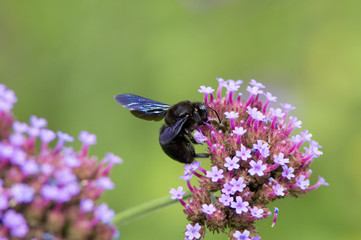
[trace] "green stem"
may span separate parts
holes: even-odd
[[[136,219],[144,216],[150,213],[161,209],[165,207],[170,206],[174,204],[180,202],[177,200],[173,200],[168,196],[167,196],[147,202],[134,207],[123,211],[116,214],[113,219],[113,223],[119,226],[124,225]],[[192,196],[192,193],[188,190],[183,197],[183,201],[184,200]]]

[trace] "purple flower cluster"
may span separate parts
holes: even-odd
[[[117,229],[110,223],[115,213],[105,203],[98,205],[95,202],[105,190],[113,189],[114,185],[109,176],[110,171],[114,164],[119,164],[122,160],[116,155],[109,153],[98,163],[94,157],[88,157],[88,148],[96,143],[96,136],[85,131],[80,132],[79,139],[82,143],[81,151],[76,151],[71,147],[66,147],[65,144],[74,140],[72,136],[60,131],[56,133],[46,128],[47,123],[45,119],[32,116],[30,120],[30,124],[14,121],[11,111],[16,100],[15,94],[4,85],[0,84],[0,239],[103,239],[115,239],[118,234]],[[58,138],[54,148],[49,147],[49,143]]]
[[[201,86],[200,92],[205,94],[204,101],[220,115],[221,123],[211,110],[209,123],[198,128],[194,134],[196,140],[201,143],[206,142],[208,146],[208,151],[211,155],[210,160],[212,165],[211,170],[207,171],[201,167],[201,163],[196,161],[191,164],[185,166],[184,175],[180,177],[185,180],[189,189],[193,194],[186,203],[182,198],[184,191],[171,191],[172,195],[178,193],[173,199],[178,199],[184,207],[184,212],[191,223],[187,225],[185,233],[185,240],[199,239],[205,236],[206,227],[213,232],[224,232],[229,230],[230,239],[260,239],[255,228],[255,221],[269,217],[273,213],[267,208],[267,204],[288,195],[296,197],[300,194],[304,194],[317,188],[321,185],[328,185],[323,178],[319,177],[319,181],[311,187],[309,179],[311,172],[309,168],[311,162],[322,154],[320,145],[311,139],[312,135],[306,130],[294,136],[289,135],[296,128],[301,128],[302,122],[295,117],[289,116],[289,112],[296,108],[289,104],[281,104],[282,108],[268,108],[269,102],[275,102],[277,98],[268,92],[264,92],[264,85],[252,79],[247,89],[249,97],[242,101],[242,94],[234,95],[244,81],[225,80],[218,78],[219,85],[216,97],[212,96],[214,91],[211,87]],[[198,187],[192,185],[190,181],[195,175],[198,179]],[[275,223],[279,209],[275,207],[272,227]],[[220,96],[223,88],[227,90],[225,97]]]

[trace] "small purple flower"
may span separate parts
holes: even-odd
[[[193,135],[195,139],[198,143],[202,143],[208,139],[199,131],[195,131]]]
[[[22,165],[25,163],[26,159],[26,153],[21,149],[16,149],[18,148],[14,149],[13,150],[12,154],[10,158],[12,163],[16,164],[21,166]]]
[[[274,191],[274,193],[278,196],[283,196],[285,195],[284,190],[285,190],[284,187],[283,187],[279,184],[276,185],[272,187]]]
[[[186,174],[179,177],[181,179],[185,181],[190,181],[191,178],[192,180],[193,174],[191,173],[186,173]]]
[[[250,209],[251,213],[252,216],[256,218],[261,218],[264,216],[262,216],[264,212],[264,210],[262,208],[260,209],[255,206],[254,207]]]
[[[234,237],[238,240],[250,240],[249,236],[250,234],[251,233],[247,230],[244,230],[242,233],[239,231],[237,229],[233,235],[233,237]]]
[[[257,82],[255,79],[251,79],[249,83],[251,83],[249,84],[255,87],[261,88],[265,88],[265,86],[261,83]]]
[[[307,154],[312,155],[315,157],[320,157],[318,156],[323,155],[323,152],[319,150],[317,146],[310,145],[310,147],[308,148],[304,147],[306,148],[304,148]]]
[[[322,185],[329,186],[329,183],[326,182],[324,178],[319,176],[319,180],[318,181],[319,185]]]
[[[254,149],[257,149],[264,158],[267,158],[269,155],[269,144],[266,142],[261,141],[263,140],[257,140],[257,144],[253,144]]]
[[[105,158],[109,163],[116,164],[122,164],[123,162],[123,160],[118,156],[112,153],[107,153],[105,157]]]
[[[243,190],[246,186],[245,182],[244,184],[244,179],[243,177],[239,177],[237,181],[235,178],[233,178],[231,179],[230,184],[232,186],[232,190],[233,194],[237,192],[238,190],[238,192],[242,192]]]
[[[102,177],[99,177],[96,181],[97,186],[105,190],[110,190],[114,188],[114,184],[109,177],[105,177],[106,176]]]
[[[81,199],[80,204],[80,209],[84,211],[85,212],[89,212],[93,210],[94,206],[94,201],[92,199],[84,198],[85,199]]]
[[[194,171],[191,165],[189,164],[187,164],[183,166],[184,170],[185,168],[184,175],[192,174],[192,171]]]
[[[20,122],[16,121],[14,123],[13,121],[13,126],[12,126],[15,133],[23,133],[27,132],[27,130],[29,126],[25,123]]]
[[[222,194],[220,198],[217,200],[225,206],[230,206],[231,202],[233,202],[233,197],[230,196],[226,194]]]
[[[23,215],[20,213],[15,212],[13,209],[11,209],[4,213],[2,217],[2,221],[3,225],[9,228],[10,228],[10,230],[11,236],[21,238],[25,237],[29,229],[25,219]]]
[[[40,134],[40,128],[32,126],[29,126],[27,130],[28,135],[32,137],[38,137]]]
[[[39,166],[35,160],[32,159],[27,161],[21,166],[21,170],[23,174],[27,175],[31,175],[35,174],[39,172]]]
[[[7,159],[11,157],[12,157],[13,151],[14,153],[14,148],[13,146],[1,143],[0,144],[0,157],[3,158],[7,158]]]
[[[260,88],[255,86],[253,87],[247,86],[247,90],[251,95],[255,95],[262,94],[263,92],[263,91],[258,89]]]
[[[198,91],[198,92],[206,94],[212,94],[214,91],[215,90],[210,87],[205,87],[203,84]]]
[[[267,166],[262,164],[264,163],[260,159],[257,163],[253,160],[251,160],[250,163],[249,163],[252,168],[247,171],[252,175],[252,176],[256,174],[261,177],[262,176],[265,174],[263,173],[267,168]]]
[[[71,170],[67,168],[62,168],[64,169],[57,170],[54,174],[54,176],[58,184],[63,184],[63,185],[71,183],[77,181],[77,178]]]
[[[16,237],[21,238],[25,237],[29,230],[29,228],[27,224],[25,223],[21,224],[19,224],[16,228],[12,228],[10,232],[13,237]]]
[[[283,169],[282,176],[288,179],[289,180],[290,180],[295,177],[294,173],[293,175],[294,169],[291,167],[288,168],[285,164],[283,167],[282,165]]]
[[[266,96],[266,97],[268,101],[276,102],[277,98],[278,97],[272,96],[273,95],[269,92],[263,94]]]
[[[190,164],[189,165],[191,169],[191,171],[196,171],[200,169],[201,168],[200,165],[201,167],[201,162],[199,161],[194,161]]]
[[[270,113],[275,117],[277,117],[282,118],[284,115],[284,113],[283,113],[281,108],[275,108],[277,109],[271,108],[270,109]]]
[[[244,161],[248,161],[246,160],[252,157],[251,154],[251,150],[246,148],[244,145],[241,145],[241,147],[240,151],[236,151],[236,156],[241,158]]]
[[[302,122],[303,121],[297,120],[297,117],[290,116],[289,119],[291,123],[293,128],[301,128]]]
[[[73,142],[74,140],[74,138],[66,133],[60,132],[62,131],[57,131],[58,141],[58,142],[54,150],[55,153],[58,153],[63,147],[66,142]]]
[[[272,156],[274,157],[274,162],[282,166],[283,166],[287,163],[289,163],[289,159],[288,158],[284,158],[284,153],[280,153],[277,155]]]
[[[198,232],[201,230],[201,226],[197,223],[193,226],[190,224],[189,223],[186,227],[187,231],[185,232],[185,236],[190,240],[195,239],[199,239],[201,236],[202,235]]]
[[[7,196],[4,194],[0,194],[0,211],[7,209],[9,206],[9,202]]]
[[[311,141],[312,134],[308,132],[310,131],[307,130],[305,130],[300,133],[301,138],[307,141]]]
[[[10,228],[12,228],[18,226],[18,224],[25,222],[25,219],[21,213],[14,212],[16,211],[12,209],[11,209],[7,211],[2,218],[2,223],[6,226]]]
[[[224,86],[227,90],[229,92],[234,92],[238,90],[240,86],[243,82],[242,80],[235,81],[233,80],[227,80],[226,84],[224,84]]]
[[[300,175],[302,176],[296,178],[296,182],[297,186],[301,188],[303,190],[305,190],[310,184],[308,179],[305,179],[307,178],[303,175]]]
[[[209,178],[211,178],[212,182],[217,182],[218,180],[223,178],[224,176],[222,175],[223,171],[222,169],[218,170],[217,166],[213,166],[212,169],[212,171],[207,171],[207,175],[205,175]]]
[[[18,203],[28,203],[32,201],[35,193],[35,189],[34,188],[22,183],[16,183],[18,184],[14,184],[11,188],[11,194],[14,200]]]
[[[182,167],[185,169],[184,174],[185,176],[191,174],[199,169],[200,169],[201,162],[199,161],[200,162],[196,161],[194,161],[190,164],[187,164]]]
[[[300,135],[296,135],[291,137],[293,142],[297,144],[298,143],[302,141],[301,136]]]
[[[229,183],[231,182],[226,182],[223,186],[222,191],[221,189],[222,193],[223,193],[227,195],[234,194],[233,189],[232,190],[233,186]]]
[[[248,208],[247,208],[249,204],[248,202],[244,201],[243,201],[241,196],[237,196],[236,198],[236,202],[232,202],[230,207],[235,209],[237,214],[242,214],[242,212],[248,212]]]
[[[69,196],[69,199],[71,199],[71,197],[78,195],[80,192],[80,188],[78,183],[74,182],[73,182],[69,184],[68,184],[64,186],[63,186],[62,190],[66,192]]]
[[[233,133],[239,136],[241,136],[247,132],[247,129],[243,129],[242,127],[235,127],[235,130],[234,128]]]
[[[226,112],[224,113],[226,118],[230,119],[234,119],[239,117],[239,113],[232,111],[230,112]]]
[[[76,156],[69,154],[70,155],[65,155],[63,160],[65,165],[66,165],[71,168],[74,168],[80,166],[81,162],[80,161]]]
[[[255,108],[253,108],[249,106],[248,105],[246,113],[247,112],[251,117],[252,118],[253,118],[257,115],[258,111],[258,109],[254,107]]]
[[[203,204],[202,207],[202,212],[203,212],[209,215],[213,214],[216,210],[216,209],[212,204],[206,205],[208,204]]]
[[[95,209],[94,214],[96,218],[97,218],[104,223],[109,224],[115,215],[115,214],[114,210],[110,209],[106,203],[103,203],[95,207]]]
[[[170,188],[172,189],[168,192],[171,194],[172,194],[171,199],[175,200],[176,199],[182,199],[184,194],[185,194],[185,191],[183,191],[183,187],[181,186],[179,186],[177,190],[173,188]]]
[[[54,168],[54,166],[46,163],[44,164],[43,164],[40,166],[41,172],[47,175],[51,174],[53,172]]]
[[[0,84],[0,110],[5,112],[9,112],[12,110],[13,106],[17,101],[17,99],[13,90],[7,89],[7,88],[4,84]]]
[[[224,114],[227,119],[230,119],[230,124],[232,129],[235,129],[235,124],[234,119],[239,117],[239,113],[232,111],[230,112],[225,112]]]
[[[263,112],[258,111],[257,108],[251,108],[249,105],[247,108],[247,112],[250,116],[252,118],[259,121],[261,121],[266,117],[261,113]]]
[[[312,186],[307,188],[308,191],[316,189],[320,186],[323,185],[325,186],[329,186],[329,183],[326,182],[324,178],[319,176],[318,181],[315,185]]]
[[[240,166],[241,165],[237,164],[240,159],[239,158],[235,156],[235,157],[232,158],[232,159],[229,157],[225,158],[226,164],[225,162],[224,167],[228,168],[229,172],[230,171],[234,169],[238,169]]]
[[[291,105],[292,104],[284,103],[280,103],[280,105],[284,108],[285,112],[288,112],[295,109],[297,108]]]
[[[60,192],[57,186],[46,184],[44,185],[43,185],[40,191],[41,196],[45,199],[50,200],[57,200],[60,195]]]
[[[30,117],[30,122],[33,127],[41,129],[39,128],[43,128],[47,126],[47,120],[43,118],[39,118],[33,115],[33,116]]]
[[[78,137],[81,142],[86,145],[95,145],[96,143],[96,135],[94,134],[90,134],[89,132],[85,131],[81,131]]]
[[[56,136],[56,133],[55,135],[54,131],[47,129],[41,129],[40,132],[40,138],[42,142],[48,143],[54,140]]]
[[[74,138],[68,134],[66,133],[60,132],[62,131],[57,131],[57,134],[59,141],[66,142],[73,142],[74,140]]]
[[[24,135],[21,133],[14,133],[13,135],[9,136],[9,141],[12,145],[17,146],[21,146],[25,143],[26,139]]]

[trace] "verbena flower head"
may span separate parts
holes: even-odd
[[[275,208],[274,213],[267,208],[268,204],[276,200],[290,195],[296,197],[317,188],[321,185],[328,185],[321,176],[315,185],[311,186],[309,178],[311,173],[309,166],[314,159],[322,155],[317,142],[311,140],[312,135],[306,130],[295,136],[290,135],[294,128],[301,128],[302,122],[288,113],[296,107],[286,103],[281,104],[281,108],[268,108],[269,102],[275,102],[277,98],[269,92],[263,92],[265,86],[252,79],[246,89],[249,93],[249,99],[241,100],[242,94],[235,94],[243,81],[225,80],[218,78],[219,85],[216,98],[209,87],[202,86],[200,92],[205,94],[205,102],[216,111],[222,120],[220,123],[212,110],[209,114],[209,123],[197,128],[197,139],[208,144],[208,153],[210,153],[211,169],[207,171],[201,167],[199,162],[194,162],[190,165],[185,166],[186,171],[181,178],[187,181],[187,185],[193,196],[184,201],[181,196],[177,197],[184,207],[184,212],[190,222],[185,231],[186,239],[197,239],[204,238],[207,227],[212,232],[228,232],[230,239],[260,239],[255,228],[255,221],[274,215],[272,227],[276,221],[279,209]],[[198,178],[198,185],[192,186],[190,180]],[[222,91],[226,87],[226,96],[222,97]],[[238,99],[233,99],[235,95]]]
[[[5,85],[0,84],[0,239],[112,239],[118,235],[116,228],[110,223],[115,213],[104,203],[99,205],[95,203],[104,191],[112,189],[114,184],[109,177],[110,171],[114,164],[121,163],[121,159],[115,155],[110,153],[98,163],[95,157],[88,156],[88,146],[96,144],[96,135],[83,131],[79,134],[79,139],[82,143],[82,149],[77,151],[70,147],[66,147],[67,142],[72,142],[75,138],[65,133],[59,132],[55,134],[52,130],[46,129],[47,120],[31,116],[29,124],[14,121],[11,112],[13,105],[17,100],[13,91],[6,89]],[[55,140],[56,135],[58,139],[55,148],[49,147],[49,143]]]

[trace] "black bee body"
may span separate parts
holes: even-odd
[[[204,103],[185,101],[180,102],[172,106],[131,94],[120,94],[115,97],[115,100],[124,107],[128,108],[132,114],[139,118],[150,120],[158,121],[165,117],[165,124],[160,128],[159,142],[164,152],[173,159],[182,163],[190,163],[194,161],[194,158],[205,158],[209,157],[209,154],[196,154],[193,144],[197,143],[191,133],[197,125],[201,125],[208,121],[208,111],[207,107]]]
[[[186,101],[183,101],[171,107],[167,112],[165,116],[165,120],[166,124],[161,127],[159,139],[160,144],[164,152],[173,159],[183,163],[189,163],[193,162],[194,158],[205,158],[209,157],[209,154],[196,154],[193,144],[198,144],[190,132],[198,125],[203,125],[208,119],[208,111],[206,107],[203,103]]]

